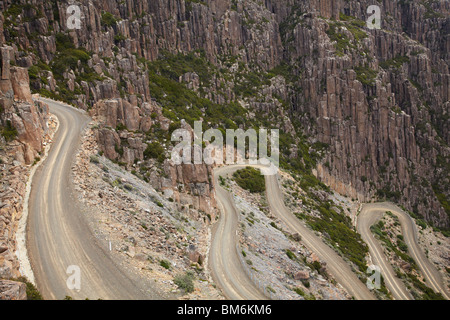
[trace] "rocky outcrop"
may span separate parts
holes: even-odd
[[[95,104],[93,109],[91,111],[91,116],[93,116],[104,126],[115,128],[119,125],[126,127],[130,131],[137,131],[148,132],[151,128],[152,121],[151,117],[151,113],[155,112],[156,108],[155,106],[149,103],[145,103],[139,107],[137,105],[137,100],[131,98],[133,103],[127,101],[120,98],[109,100],[101,100]]]
[[[43,149],[44,136],[47,131],[47,124],[49,115],[48,106],[41,102],[33,102],[30,90],[28,73],[27,69],[16,67],[11,67],[11,62],[14,62],[15,52],[13,47],[4,46],[0,48],[0,67],[1,80],[0,87],[0,102],[1,112],[0,119],[3,126],[8,123],[15,129],[17,138],[21,145],[18,149],[15,156],[18,161],[30,165]]]
[[[6,280],[0,280],[0,300],[27,300],[26,289],[26,284],[24,283]]]
[[[10,46],[1,46],[0,51],[0,129],[1,133],[0,140],[0,165],[1,169],[0,178],[0,278],[13,278],[21,276],[19,263],[16,256],[17,245],[15,237],[23,210],[23,201],[26,190],[26,183],[29,177],[30,167],[40,156],[49,139],[48,133],[49,112],[47,104],[39,102],[33,102],[30,91],[28,73],[27,69],[14,66],[17,50]],[[12,282],[0,282],[0,299],[22,299],[24,294],[23,285]]]
[[[7,107],[11,99],[13,94],[15,99],[24,102],[32,103],[31,90],[30,92],[28,70],[25,68],[11,66],[11,61],[15,62],[15,49],[10,46],[2,46],[0,49],[0,65],[1,69],[0,92],[1,99],[3,99],[2,106]]]
[[[16,100],[32,103],[31,90],[30,92],[29,81],[28,71],[26,68],[16,67],[11,67],[11,83],[15,96]]]

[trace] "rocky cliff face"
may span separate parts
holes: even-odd
[[[449,5],[448,1],[380,1],[382,30],[369,30],[365,26],[369,1],[282,0],[261,2],[249,0],[210,0],[204,1],[170,0],[141,1],[89,0],[77,1],[82,13],[80,30],[67,30],[68,1],[33,1],[2,1],[0,42],[17,48],[16,66],[29,68],[32,91],[67,100],[83,108],[92,108],[91,114],[99,119],[97,137],[101,149],[107,157],[140,172],[152,164],[158,167],[163,178],[154,183],[167,186],[186,185],[190,192],[208,193],[211,187],[205,178],[209,171],[207,167],[172,168],[151,151],[158,150],[157,142],[167,150],[171,145],[163,141],[182,119],[190,120],[202,118],[217,127],[241,126],[247,128],[256,123],[279,128],[288,135],[283,138],[284,164],[291,169],[312,170],[326,184],[340,193],[365,201],[384,198],[392,199],[437,226],[449,228],[448,178],[449,164]],[[318,159],[310,160],[317,152],[316,146],[321,146]]]
[[[424,215],[426,219],[437,225],[448,226],[448,205],[445,213],[441,192],[448,189],[448,113],[449,107],[448,38],[448,2],[435,3],[431,7],[412,2],[406,3],[384,2],[383,30],[360,33],[355,27],[360,22],[348,16],[364,19],[364,11],[370,3],[341,3],[339,7],[341,22],[303,17],[303,21],[309,28],[296,26],[290,35],[294,44],[290,55],[292,60],[305,55],[310,57],[300,59],[299,70],[304,70],[301,74],[300,86],[303,90],[300,94],[294,93],[296,100],[296,112],[302,114],[303,122],[307,122],[306,118],[315,119],[307,130],[321,141],[329,145],[329,153],[318,167],[318,176],[327,184],[339,192],[366,201],[376,197],[388,197],[403,204],[410,210]],[[304,44],[305,38],[313,45],[305,48]]]
[[[23,210],[23,201],[26,191],[26,183],[28,179],[31,166],[40,156],[46,143],[49,115],[47,105],[38,102],[33,103],[29,85],[29,78],[27,69],[16,66],[17,48],[5,45],[0,47],[0,169],[0,275],[0,279],[18,277],[20,276],[19,265],[16,255],[17,245],[15,236]],[[11,282],[1,282],[0,287],[0,299],[23,299],[25,294],[24,285],[15,284]]]

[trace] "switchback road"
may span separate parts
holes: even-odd
[[[383,248],[379,242],[374,236],[370,229],[370,227],[379,221],[385,212],[390,211],[397,216],[402,227],[402,233],[410,255],[415,261],[422,272],[426,280],[426,285],[436,292],[440,292],[446,299],[449,299],[449,295],[438,271],[435,267],[427,258],[418,244],[416,227],[411,217],[398,207],[391,203],[372,203],[370,204],[364,204],[357,219],[357,228],[363,239],[369,246],[369,250],[374,264],[380,267],[382,275],[388,288],[396,299],[403,300],[413,299],[401,280],[397,278],[395,272],[384,254]]]

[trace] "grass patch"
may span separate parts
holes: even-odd
[[[300,288],[295,288],[294,291],[299,295],[305,298],[305,300],[316,300],[315,296],[311,294],[311,295],[306,293]]]

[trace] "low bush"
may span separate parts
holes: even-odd
[[[174,278],[174,282],[179,288],[184,290],[186,293],[190,293],[194,291],[194,282],[195,277],[194,273],[191,271],[187,271],[186,273],[182,275],[178,275]]]
[[[149,144],[144,152],[144,155],[145,159],[150,159],[148,158],[156,159],[160,162],[163,162],[165,159],[165,151],[163,147],[159,142],[156,141]]]
[[[20,278],[12,279],[11,278],[12,281],[21,282],[26,284],[26,290],[27,300],[43,300],[43,298],[41,294],[35,286],[30,282],[29,282],[27,278],[23,277],[18,277]]]
[[[296,260],[297,258],[295,254],[291,251],[288,249],[286,249],[286,255],[292,260]]]
[[[110,27],[116,24],[118,20],[114,15],[108,12],[103,12],[101,15],[101,25],[104,26]]]
[[[253,193],[256,193],[265,191],[265,180],[259,169],[255,169],[250,167],[245,167],[247,168],[236,171],[233,175],[233,177],[237,183],[240,187],[249,191]]]
[[[160,265],[166,269],[170,269],[171,265],[169,261],[165,260],[161,260],[160,263]]]
[[[6,126],[1,129],[1,134],[5,139],[8,143],[9,142],[13,140],[17,137],[18,133],[16,128],[12,126],[12,124],[10,120],[7,120],[6,125]]]

